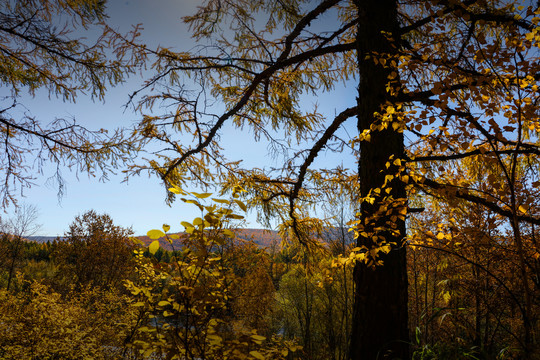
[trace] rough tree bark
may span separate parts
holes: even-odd
[[[379,234],[388,242],[396,244],[388,254],[379,256],[384,265],[375,267],[371,267],[362,262],[357,262],[354,271],[354,279],[356,287],[350,355],[350,360],[369,359],[406,359],[410,358],[407,305],[407,282],[405,249],[402,245],[405,232],[405,221],[397,220],[394,230],[399,230],[399,235],[387,230]],[[396,53],[397,45],[386,37],[384,33],[396,34],[398,29],[397,14],[397,2],[393,0],[355,0],[359,17],[359,24],[357,36],[357,47],[360,78],[358,92],[358,129],[360,133],[378,121],[374,115],[391,99],[386,87],[391,69],[366,57],[372,52],[391,54]],[[386,164],[392,154],[396,158],[403,158],[404,150],[403,134],[389,126],[385,131],[371,131],[371,141],[361,141],[360,151],[359,170],[362,197],[366,197],[372,188],[382,188],[387,172]],[[361,208],[361,224],[367,224],[367,230],[372,230],[378,226],[385,226],[390,216],[380,218],[373,223],[372,219],[383,200],[382,194],[371,204],[363,202]],[[406,197],[404,183],[393,180],[390,195],[395,199],[402,199]],[[358,245],[373,246],[373,240],[369,237],[359,236]]]

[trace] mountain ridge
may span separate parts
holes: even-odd
[[[249,241],[253,240],[256,244],[262,248],[269,248],[274,244],[279,243],[281,239],[277,231],[265,229],[246,228],[244,229],[238,229],[232,230],[235,234],[237,239]],[[51,242],[64,237],[61,236],[31,236],[26,239],[41,243]],[[172,245],[164,238],[158,238],[160,245],[167,250],[180,247],[179,240],[173,241]],[[137,235],[132,237],[139,239],[147,247],[153,240],[146,235]],[[186,233],[170,233],[172,234],[176,234],[181,236]]]

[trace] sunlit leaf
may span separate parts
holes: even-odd
[[[148,248],[150,253],[154,255],[157,251],[159,249],[160,245],[158,240],[155,240],[150,244]]]
[[[192,228],[194,227],[193,224],[190,223],[185,221],[182,221],[181,224],[183,226],[186,228]]]
[[[256,359],[264,360],[265,359],[263,355],[260,352],[256,351],[251,351],[248,353]]]
[[[191,194],[192,194],[196,197],[202,199],[206,198],[212,195],[211,193],[203,193],[191,192]]]
[[[246,206],[242,201],[236,199],[234,200],[237,205],[238,203],[238,205],[243,211],[247,211],[247,207]]]
[[[218,203],[227,204],[227,205],[230,204],[230,201],[225,199],[212,198],[213,201]]]
[[[183,194],[183,192],[179,189],[175,187],[172,187],[167,190],[175,194]]]
[[[267,338],[265,337],[260,335],[254,334],[255,335],[251,335],[251,337],[255,343],[260,344],[262,344],[262,340],[263,341]]]
[[[227,229],[223,229],[222,231],[225,236],[232,238],[234,237],[234,233],[231,230]]]
[[[165,232],[164,234],[161,230],[155,229],[147,232],[147,236],[151,239],[158,239],[165,236]]]

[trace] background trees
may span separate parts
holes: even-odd
[[[536,247],[534,243],[534,226],[521,225],[527,246],[521,253],[507,218],[478,204],[471,204],[462,200],[455,200],[451,203],[445,197],[435,197],[430,200],[424,199],[423,205],[427,208],[426,214],[418,215],[411,219],[412,244],[415,250],[410,253],[412,325],[421,333],[420,342],[431,348],[439,347],[436,351],[453,358],[452,351],[460,351],[484,358],[496,357],[502,351],[511,356],[517,356],[518,350],[526,347],[528,317],[535,320],[538,316],[538,301],[527,308],[527,295],[524,283],[531,284],[529,290],[533,298],[538,298],[538,288],[532,285],[535,281]],[[475,158],[446,163],[448,167],[458,171],[469,183],[471,187],[483,188],[486,184],[486,179],[495,175],[500,179],[500,167],[490,167],[491,162]],[[463,348],[440,347],[441,341],[438,336],[452,337]],[[528,274],[526,279],[521,278],[521,257],[525,262]]]
[[[92,210],[75,218],[62,240],[57,245],[54,256],[56,264],[61,268],[60,275],[66,278],[67,284],[74,284],[81,288],[88,285],[107,288],[112,287],[119,288],[133,270],[134,266],[133,251],[136,246],[130,238],[132,231],[115,225],[108,214],[98,214]]]
[[[36,207],[27,204],[20,207],[16,210],[14,218],[0,222],[0,269],[2,270],[1,279],[5,286],[6,290],[9,291],[16,272],[21,263],[26,256],[25,252],[25,243],[28,242],[26,237],[34,235],[38,230],[42,226],[37,223],[38,211]]]

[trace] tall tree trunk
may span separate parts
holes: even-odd
[[[356,286],[350,353],[350,360],[398,359],[409,359],[409,344],[407,298],[406,252],[402,246],[405,233],[405,221],[394,221],[394,230],[398,230],[399,234],[389,231],[378,233],[386,242],[395,244],[389,253],[378,255],[384,264],[374,267],[361,262],[357,263],[354,270],[354,278]],[[379,111],[391,99],[386,87],[391,69],[373,60],[373,54],[395,54],[397,44],[387,39],[382,32],[396,34],[398,29],[397,14],[397,0],[354,0],[359,14],[359,22],[357,39],[360,80],[358,91],[358,129],[361,133],[377,121],[374,113]],[[361,196],[365,197],[373,189],[382,187],[389,169],[385,166],[392,154],[396,158],[403,158],[404,152],[403,134],[393,129],[391,125],[383,131],[371,131],[371,141],[361,141],[359,168]],[[391,181],[392,191],[387,195],[383,190],[372,205],[364,201],[361,206],[361,224],[365,224],[367,232],[374,231],[376,227],[387,226],[392,214],[379,217],[374,223],[373,218],[389,194],[394,199],[406,199],[405,185],[398,180]],[[374,246],[374,242],[371,236],[359,236],[358,245]]]

